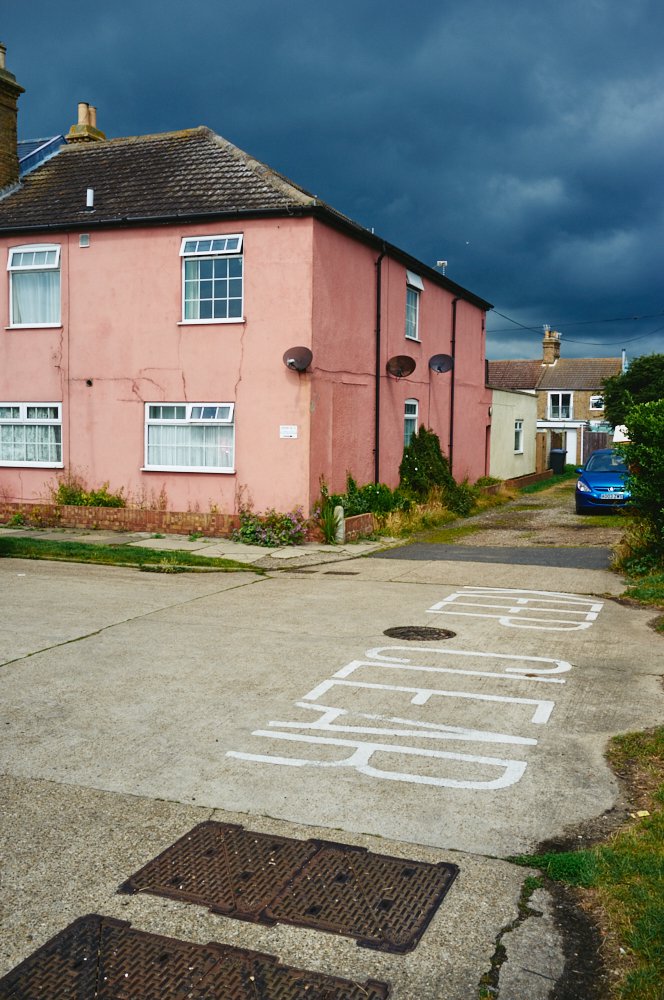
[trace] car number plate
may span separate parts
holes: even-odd
[[[598,498],[605,500],[619,500],[624,499],[624,493],[620,492],[610,492],[605,493],[600,493]]]

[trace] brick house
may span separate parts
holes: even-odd
[[[536,458],[537,472],[547,468],[551,449],[562,449],[566,451],[566,463],[581,464],[592,450],[606,446],[610,440],[610,429],[604,422],[604,406],[602,387],[605,380],[620,373],[622,369],[622,358],[584,358],[566,359],[560,357],[561,333],[545,328],[542,360],[497,360],[488,362],[488,382],[491,387],[501,390],[518,390],[534,393],[537,399],[537,431]]]
[[[490,392],[485,385],[485,313],[491,304],[356,223],[206,128],[110,140],[97,128],[95,110],[84,103],[64,143],[58,137],[28,146],[20,180],[16,140],[17,99],[22,90],[5,67],[0,48],[0,249],[7,277],[0,285],[0,312],[4,317],[0,349],[0,487],[6,499],[30,501],[42,497],[57,475],[76,471],[93,487],[107,481],[144,504],[159,496],[174,510],[211,509],[232,512],[250,500],[257,510],[313,507],[322,476],[332,490],[343,490],[347,471],[361,483],[377,480],[396,486],[404,443],[420,423],[437,431],[457,478],[476,479],[489,471]],[[452,359],[452,367],[435,363],[440,354]]]

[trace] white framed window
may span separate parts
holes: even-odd
[[[418,419],[419,407],[418,400],[414,399],[406,399],[404,407],[404,447],[408,446],[412,437],[418,429]]]
[[[200,472],[234,472],[234,403],[146,403],[145,408],[145,470]]]
[[[549,419],[572,419],[573,413],[573,394],[568,392],[549,392]]]
[[[589,408],[593,410],[604,410],[604,397],[601,395],[591,395],[589,403]]]
[[[0,404],[0,466],[62,467],[62,407],[60,403],[37,403],[12,402]]]
[[[407,270],[405,331],[405,338],[419,341],[419,317],[420,295],[424,288],[422,280],[420,276]]]
[[[196,237],[186,237],[182,239],[180,253],[183,261],[182,276],[182,322],[187,323],[212,323],[237,322],[243,320],[243,277],[242,234],[229,234],[216,236]]]
[[[516,419],[514,423],[514,452],[518,454],[523,453],[523,419]]]
[[[9,249],[7,269],[10,276],[10,310],[9,325],[15,327],[60,326],[60,246],[53,244],[35,244],[15,247]]]

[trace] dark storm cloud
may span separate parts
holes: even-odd
[[[664,349],[663,281],[664,73],[661,57],[664,8],[657,0],[557,0],[464,0],[424,0],[411,8],[391,8],[374,0],[307,0],[189,1],[124,0],[103,8],[76,0],[33,0],[2,18],[9,67],[28,91],[21,100],[21,134],[32,136],[68,129],[80,99],[98,105],[100,125],[111,137],[205,124],[429,264],[447,258],[450,277],[495,303],[497,310],[533,330],[529,332],[493,313],[489,319],[491,357],[538,355],[543,322],[563,330],[565,356],[617,355],[624,343],[631,355]],[[616,317],[651,316],[618,323]]]

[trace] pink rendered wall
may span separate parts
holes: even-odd
[[[346,472],[350,471],[361,485],[374,479],[376,279],[377,251],[352,240],[319,222],[314,237],[314,353],[312,385],[311,492],[315,495],[322,474],[333,491],[343,491]],[[380,480],[396,487],[403,450],[405,400],[417,399],[420,422],[436,431],[446,454],[449,450],[451,373],[431,373],[427,363],[432,355],[451,352],[454,295],[425,277],[420,298],[419,341],[405,338],[406,267],[385,255],[381,264]],[[485,473],[485,445],[490,395],[484,387],[484,314],[478,307],[459,301],[456,308],[455,427],[455,476],[474,480]],[[385,368],[388,358],[405,353],[417,362],[413,375],[398,380],[388,375]]]
[[[282,355],[290,346],[311,344],[311,221],[284,219],[90,232],[90,247],[80,249],[78,234],[52,234],[41,241],[62,244],[62,329],[3,330],[0,340],[0,401],[63,401],[64,469],[82,473],[92,487],[109,480],[112,490],[121,486],[135,497],[154,498],[164,490],[170,509],[234,510],[238,490],[260,510],[271,506],[284,510],[309,501],[309,383],[283,366]],[[235,402],[236,406],[236,474],[144,472],[144,402]],[[245,323],[181,326],[181,274],[180,241],[184,235],[244,232]],[[36,500],[55,479],[56,470],[0,468],[0,489],[9,497]],[[8,318],[8,278],[6,270],[0,296],[0,315]],[[297,440],[281,439],[280,425],[297,425]],[[32,237],[4,239],[4,247],[40,241]]]

